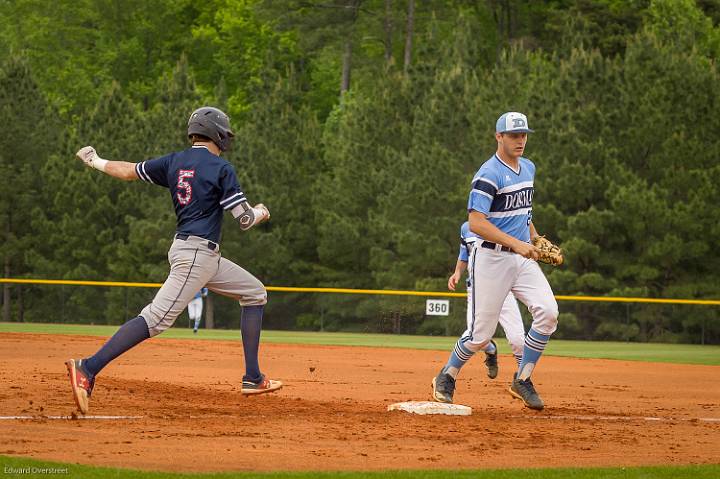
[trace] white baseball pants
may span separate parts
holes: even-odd
[[[195,320],[200,318],[202,313],[202,309],[203,303],[202,298],[193,298],[188,305],[188,314],[191,320]]]
[[[513,354],[522,357],[525,337],[524,327],[520,310],[518,306],[517,301],[512,292],[509,292],[506,297],[503,303],[499,318],[499,322],[504,332]],[[467,312],[466,317],[468,330],[463,335],[465,338],[470,332],[473,322],[473,310],[472,306],[474,293],[473,292],[474,288],[471,281],[468,281]]]
[[[476,352],[482,349],[492,338],[503,311],[511,309],[506,305],[510,293],[528,307],[533,319],[532,328],[544,335],[550,335],[557,329],[558,306],[551,288],[537,262],[512,252],[506,252],[478,247],[473,248],[469,266],[473,292],[469,306],[472,313],[472,318],[467,330],[463,335],[465,347]]]

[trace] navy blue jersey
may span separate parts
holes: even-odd
[[[185,150],[136,164],[135,169],[138,176],[141,180],[169,188],[177,217],[177,233],[198,236],[219,244],[224,210],[229,210],[246,200],[239,184],[233,167],[225,160],[213,154],[205,146],[194,146]]]

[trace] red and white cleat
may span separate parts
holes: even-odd
[[[65,362],[70,380],[74,399],[79,411],[83,414],[87,414],[89,407],[89,401],[94,385],[94,378],[91,379],[82,366],[82,360],[77,360],[71,359]]]
[[[262,394],[272,392],[280,389],[284,384],[280,381],[271,380],[263,376],[262,380],[258,384],[250,381],[243,381],[242,386],[241,393],[245,395]]]

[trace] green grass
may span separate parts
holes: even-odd
[[[120,478],[127,479],[167,479],[172,478],[213,479],[228,479],[232,478],[249,479],[310,479],[314,478],[329,479],[358,479],[362,478],[383,479],[511,479],[515,478],[530,479],[593,479],[597,478],[610,479],[711,479],[720,477],[720,465],[613,468],[580,468],[534,469],[478,470],[450,471],[431,470],[372,472],[322,472],[223,473],[178,474],[174,473],[151,472],[123,469],[96,467],[73,464],[67,464],[23,458],[0,456],[0,463],[5,477],[68,477],[86,479]],[[37,470],[53,468],[67,472],[56,471],[54,474]],[[30,473],[11,471],[30,468]],[[32,472],[35,467],[37,472]]]
[[[547,355],[587,358],[597,358],[708,365],[720,365],[720,346],[649,343],[603,342],[551,340],[545,353]],[[303,344],[403,348],[450,351],[457,338],[453,337],[436,337],[380,334],[275,331],[263,331],[263,341],[270,343]],[[86,335],[109,337],[117,330],[118,326],[102,326],[28,323],[0,323],[0,332],[17,332],[55,334]],[[204,340],[238,340],[241,334],[236,330],[201,330],[198,335],[193,335],[191,330],[180,327],[174,327],[161,335],[158,339],[166,338]],[[497,339],[501,354],[510,354],[509,347],[504,339]]]

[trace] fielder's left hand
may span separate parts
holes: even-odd
[[[448,282],[448,289],[452,291],[455,291],[457,283],[459,282],[460,278],[460,273],[455,273],[449,277]]]

